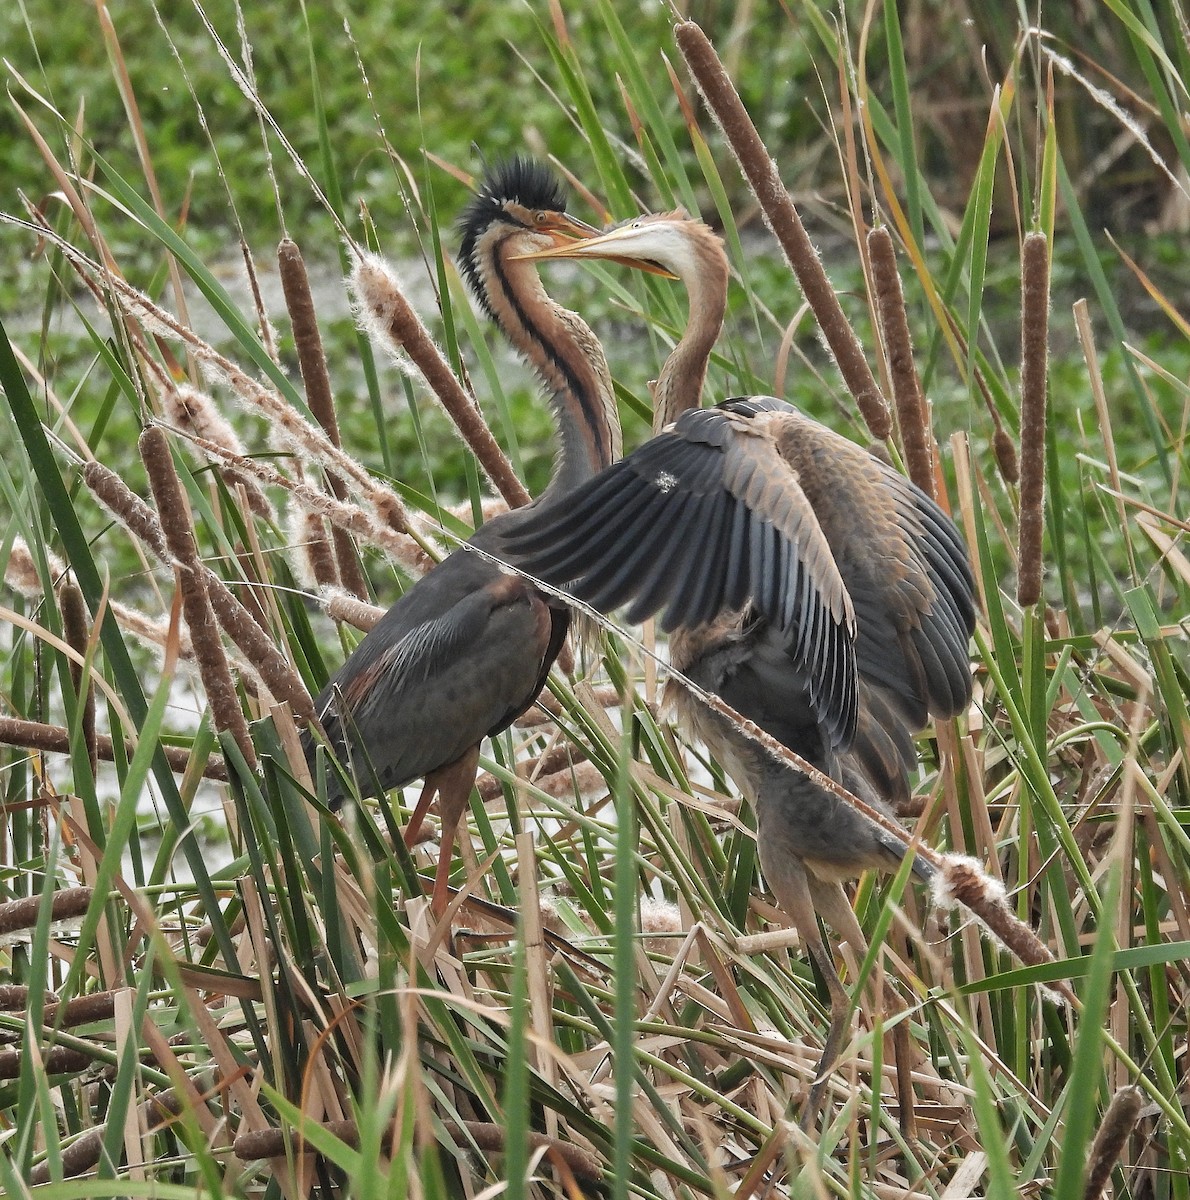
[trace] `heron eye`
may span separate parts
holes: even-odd
[[[537,225],[542,226],[547,225],[549,218],[549,214],[544,211],[538,211],[535,215],[535,221]]]

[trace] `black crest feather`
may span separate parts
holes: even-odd
[[[477,192],[460,216],[457,226],[460,238],[459,265],[463,278],[480,303],[488,307],[477,257],[477,245],[484,232],[497,222],[513,223],[505,205],[511,201],[531,210],[565,211],[565,192],[561,183],[548,166],[538,160],[521,155],[498,162],[486,171]]]

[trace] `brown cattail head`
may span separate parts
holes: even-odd
[[[334,445],[341,445],[329,374],[307,273],[300,249],[292,239],[285,237],[278,246],[279,273],[286,305],[290,318],[308,405],[313,415]]]
[[[5,580],[9,587],[27,599],[36,601],[41,599],[46,593],[31,550],[23,538],[16,536],[13,541],[5,571]],[[55,580],[67,574],[65,564],[47,550],[46,554],[51,575]]]
[[[372,629],[383,616],[386,610],[358,599],[336,586],[328,585],[320,588],[318,598],[323,608],[332,619],[352,626],[366,633]]]
[[[1021,404],[1021,469],[1018,568],[1018,602],[1023,606],[1035,604],[1041,596],[1047,405],[1049,287],[1048,241],[1044,234],[1034,231],[1026,236],[1022,249]]]
[[[887,228],[882,226],[871,230],[868,236],[868,246],[873,278],[876,307],[888,359],[891,382],[908,472],[913,482],[932,498],[935,494],[934,449],[927,408],[913,360],[912,343],[892,238]]]
[[[175,469],[165,433],[159,426],[148,426],[140,437],[140,449],[157,505],[158,515],[169,550],[177,562],[177,582],[182,594],[183,608],[215,728],[232,734],[249,766],[256,767],[256,758],[245,718],[239,704],[227,659],[216,625],[202,565],[198,556],[189,507]]]
[[[1090,1154],[1084,1196],[1086,1200],[1099,1200],[1108,1185],[1111,1173],[1121,1156],[1127,1141],[1138,1121],[1142,1110],[1144,1098],[1140,1088],[1130,1085],[1117,1091],[1114,1095],[1095,1138]]]
[[[827,275],[772,160],[711,43],[698,25],[688,21],[677,24],[674,35],[692,76],[715,117],[796,277],[817,319],[825,339],[872,435],[880,441],[887,438],[892,428],[887,404],[866,360],[858,338],[845,315]]]
[[[166,390],[163,407],[165,418],[177,428],[194,434],[227,450],[231,454],[241,458],[244,454],[243,445],[230,423],[219,410],[210,396],[187,384]],[[221,471],[233,493],[237,487],[242,487],[251,511],[262,519],[274,521],[277,515],[263,490],[255,479],[225,465]]]
[[[168,561],[169,553],[161,527],[151,507],[131,490],[120,476],[94,459],[85,464],[82,474],[84,481],[92,492],[119,521],[163,563]]]
[[[295,571],[305,587],[312,589],[327,586],[339,586],[338,569],[327,532],[324,518],[319,514],[306,510],[292,503],[289,507],[289,533],[288,542]]]
[[[81,589],[70,579],[59,585],[58,596],[65,640],[80,656],[85,657],[90,637],[90,619]],[[90,762],[92,775],[96,774],[98,763],[96,742],[94,691],[85,677],[82,664],[72,659],[70,663],[70,673],[73,686],[81,706],[81,732]]]
[[[351,292],[356,297],[359,319],[372,337],[401,361],[404,353],[430,386],[495,487],[513,508],[528,503],[529,496],[471,398],[461,385],[403,293],[392,269],[378,256],[366,255],[359,258],[350,280]]]
[[[1020,478],[1018,457],[1015,444],[1010,436],[1001,424],[997,424],[993,438],[993,448],[1001,476],[1007,484],[1017,484]]]
[[[950,909],[960,904],[976,917],[986,932],[1025,965],[1038,965],[1054,962],[1053,954],[1032,928],[1016,916],[1008,906],[1003,885],[987,873],[978,861],[970,857],[953,854],[939,855],[938,869],[930,885],[938,906]],[[1068,985],[1060,984],[1054,987],[1063,999],[1072,999]]]

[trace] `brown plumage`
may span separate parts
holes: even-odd
[[[697,408],[711,348],[723,322],[728,271],[721,240],[701,222],[676,213],[636,219],[604,235],[533,256],[599,258],[659,265],[682,279],[690,295],[690,321],[654,386],[660,435],[573,493],[566,508],[525,522],[508,544],[523,570],[606,610],[632,600],[630,620],[664,609],[673,666],[868,803],[885,811],[909,793],[909,772],[917,760],[912,735],[934,717],[956,716],[971,700],[968,641],[974,626],[974,586],[966,552],[955,526],[929,497],[870,453],[774,397],[735,398],[707,411]],[[798,929],[831,988],[833,1018],[822,1061],[827,1067],[839,1048],[849,1004],[816,921],[819,914],[862,954],[865,941],[839,883],[870,867],[894,869],[904,855],[904,844],[808,777],[772,756],[679,685],[667,689],[683,721],[704,741],[757,808],[759,857],[769,884]],[[780,529],[795,549],[795,561],[779,560],[780,572],[739,583],[729,566],[726,591],[716,592],[717,558],[770,570],[777,557],[763,553],[767,529]],[[740,499],[768,520],[751,538],[733,519]],[[914,869],[927,878],[931,869],[918,858]],[[692,537],[701,523],[717,531]],[[813,1116],[821,1088],[806,1109]]]

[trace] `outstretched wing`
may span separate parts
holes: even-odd
[[[857,622],[856,662],[861,676],[886,690],[889,699],[897,699],[902,718],[915,730],[924,726],[929,716],[954,716],[969,703],[972,689],[968,643],[975,625],[974,582],[964,543],[950,518],[914,484],[856,444],[784,404],[780,409],[759,414],[755,419],[769,424],[775,445],[796,476],[815,513],[852,602]]]
[[[723,612],[752,607],[788,637],[789,653],[806,673],[813,705],[837,745],[851,740],[856,711],[855,622],[846,589],[811,506],[766,430],[730,406],[686,412],[673,426],[557,503],[528,512],[503,531],[503,553],[520,570],[570,592],[604,612],[631,602],[627,619],[636,622],[663,609],[662,628],[696,628]]]

